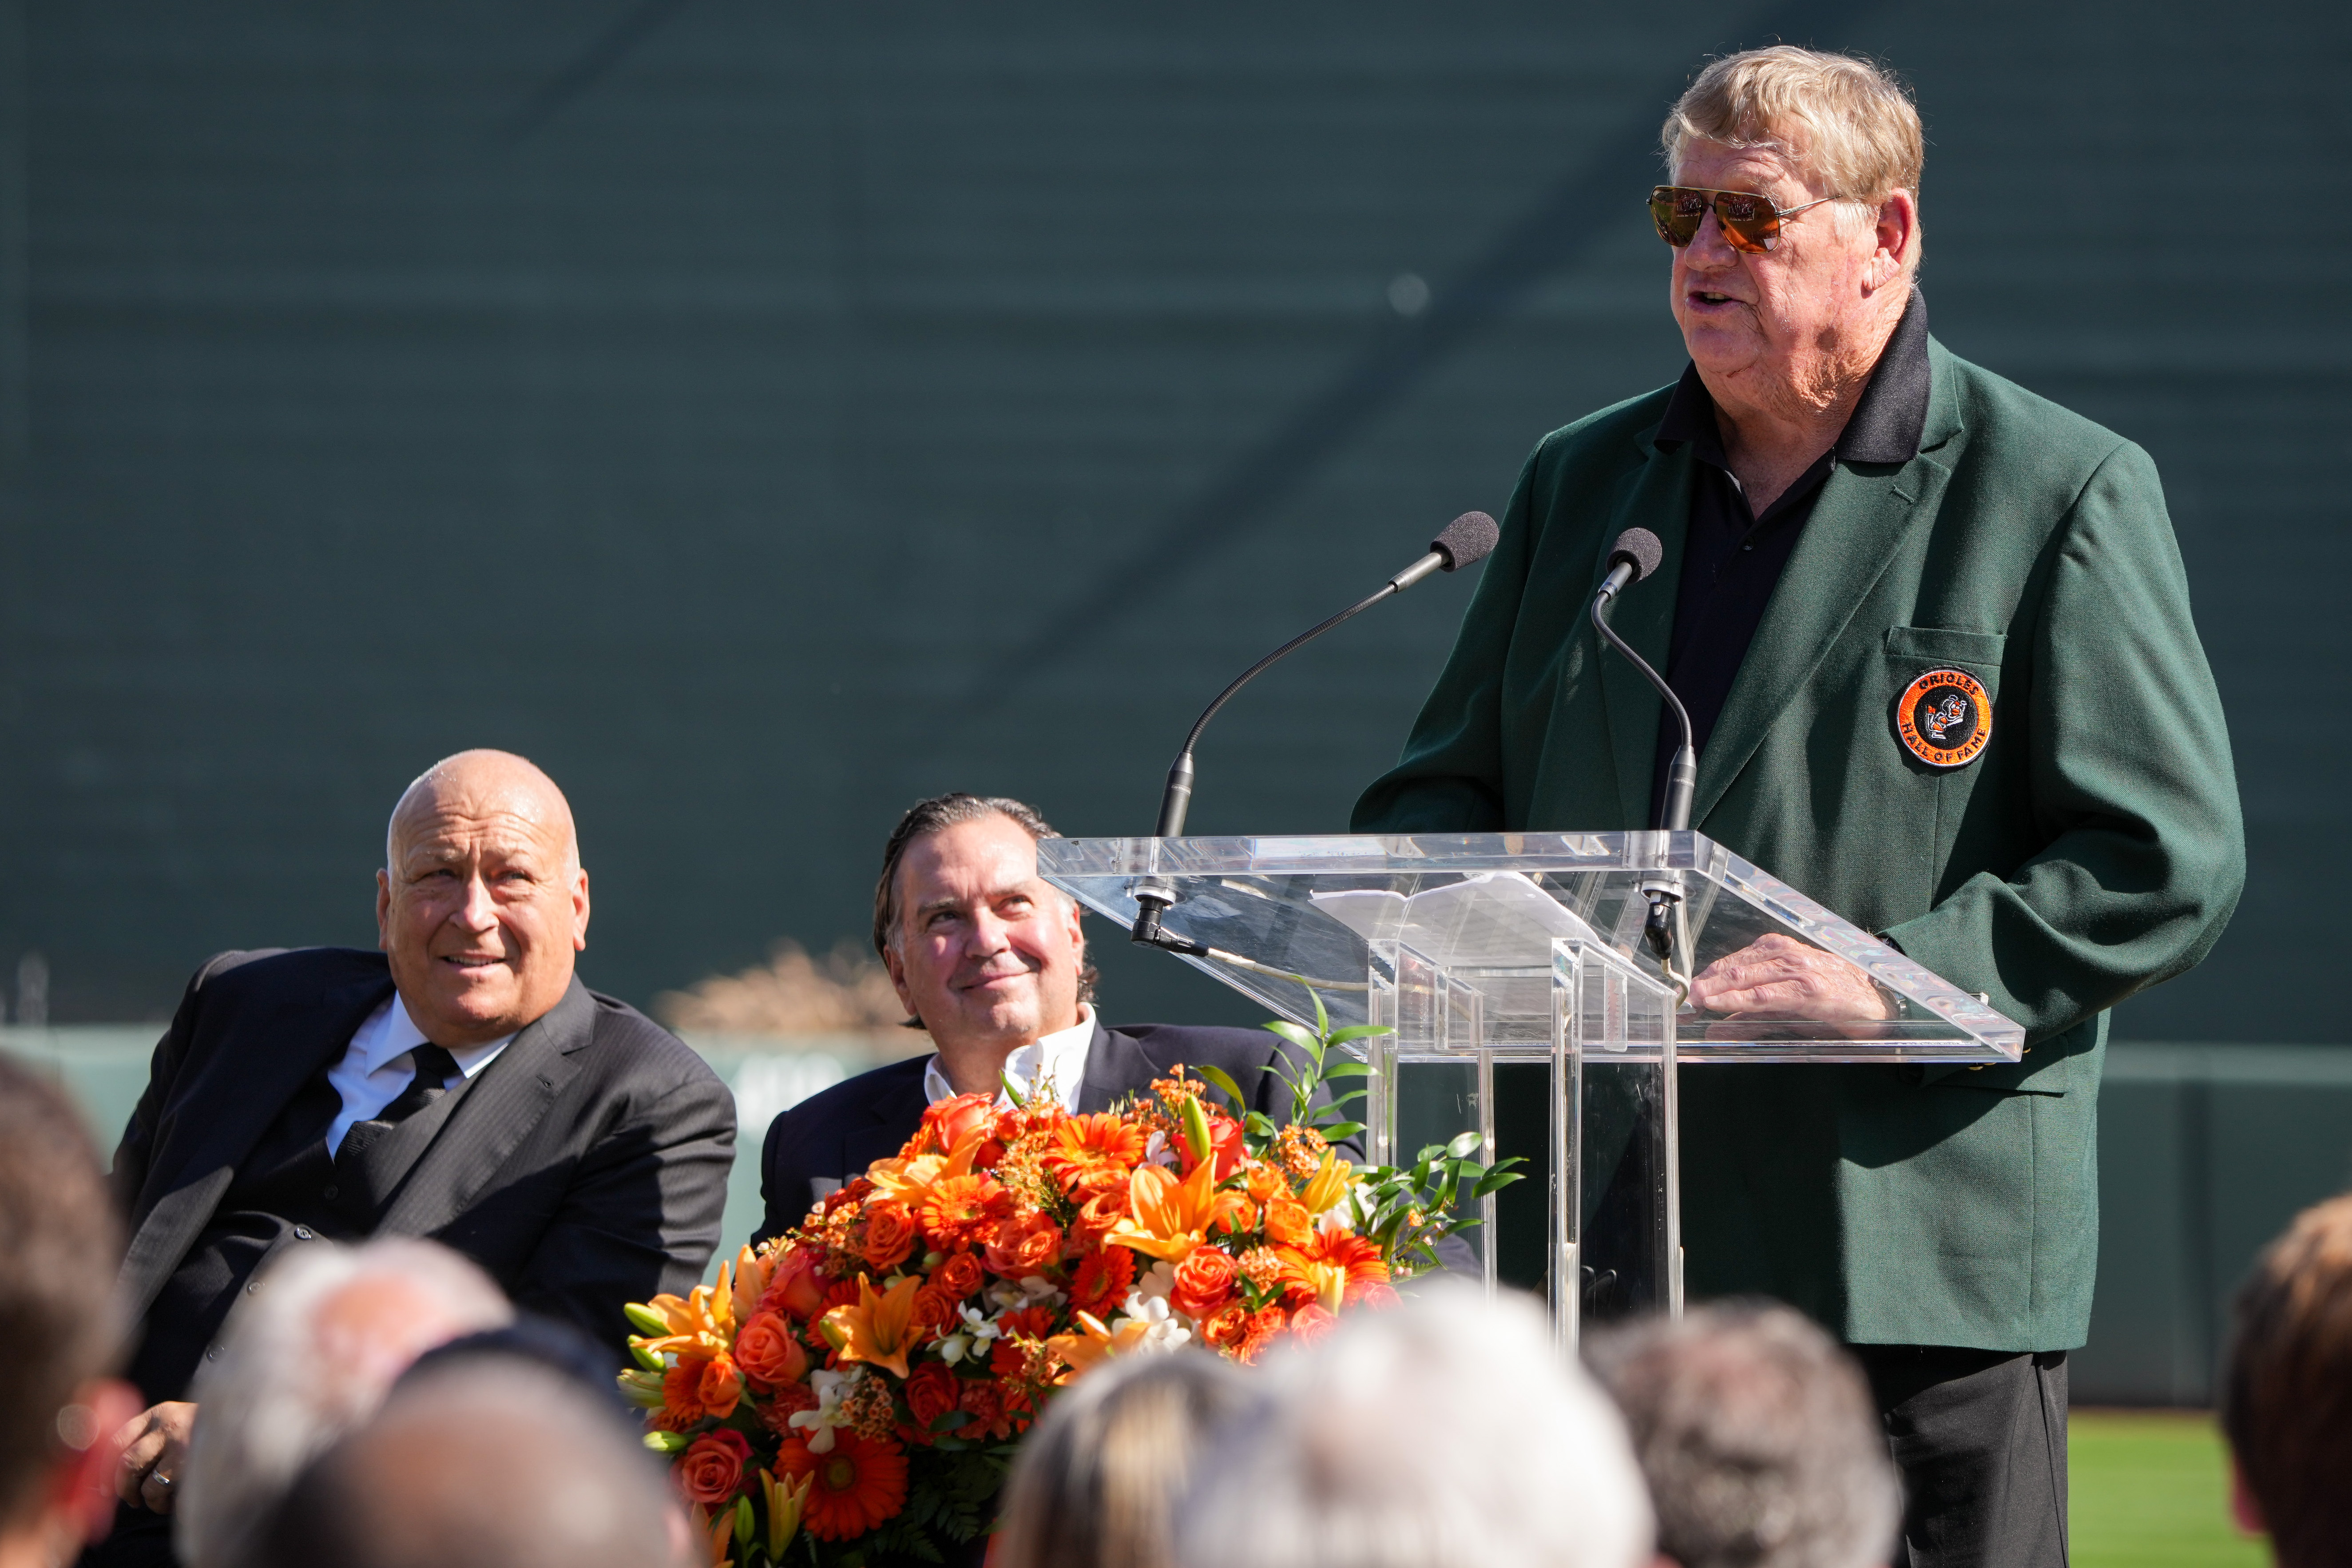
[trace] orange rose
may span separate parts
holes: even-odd
[[[1304,1205],[1288,1197],[1277,1197],[1266,1204],[1265,1232],[1268,1241],[1294,1246],[1304,1246],[1313,1235],[1313,1223]]]
[[[959,1251],[949,1256],[933,1274],[931,1282],[959,1303],[976,1293],[985,1280],[979,1260],[967,1251]]]
[[[918,1234],[913,1217],[902,1203],[886,1199],[872,1203],[865,1211],[862,1252],[866,1261],[878,1271],[887,1271],[911,1255]]]
[[[1290,1332],[1303,1344],[1313,1344],[1323,1339],[1337,1324],[1337,1317],[1317,1302],[1311,1301],[1292,1314],[1289,1323]]]
[[[731,1415],[742,1394],[741,1379],[730,1356],[720,1354],[703,1364],[697,1388],[698,1398],[709,1415],[723,1420]]]
[[[1285,1325],[1286,1316],[1281,1307],[1270,1304],[1251,1315],[1245,1329],[1234,1348],[1235,1358],[1245,1364],[1255,1363],[1271,1341],[1279,1333]]]
[[[924,1112],[917,1142],[924,1146],[925,1152],[946,1153],[951,1152],[957,1143],[971,1133],[992,1128],[994,1121],[993,1095],[973,1093],[957,1096],[932,1106]]]
[[[1003,1222],[985,1248],[988,1267],[1003,1276],[1016,1279],[1042,1272],[1059,1260],[1064,1237],[1060,1227],[1041,1210],[1026,1210]]]
[[[1099,1243],[1127,1215],[1129,1198],[1128,1187],[1123,1184],[1115,1191],[1105,1193],[1086,1201],[1071,1226],[1072,1234],[1086,1244]]]
[[[778,1261],[761,1301],[763,1307],[778,1309],[803,1321],[819,1314],[827,1283],[822,1272],[823,1253],[810,1247],[798,1246]]]
[[[733,1499],[740,1489],[753,1450],[744,1436],[728,1428],[701,1435],[682,1453],[673,1468],[680,1489],[689,1501],[712,1510]]]
[[[1171,1307],[1196,1320],[1210,1317],[1232,1299],[1236,1270],[1233,1258],[1212,1246],[1196,1247],[1177,1265],[1169,1296]]]
[[[918,1366],[906,1383],[904,1391],[916,1438],[927,1443],[946,1432],[935,1429],[933,1425],[941,1416],[960,1409],[960,1380],[944,1363],[929,1361]]]
[[[916,1294],[911,1320],[913,1325],[936,1339],[959,1321],[959,1299],[940,1286],[935,1280],[921,1287]]]
[[[1201,1335],[1207,1343],[1220,1350],[1229,1350],[1240,1343],[1246,1335],[1252,1316],[1248,1309],[1238,1300],[1231,1300],[1209,1316],[1201,1325]]]
[[[800,1381],[807,1371],[808,1358],[785,1320],[773,1310],[756,1312],[738,1332],[732,1352],[739,1370],[763,1391]]]
[[[1247,1165],[1244,1181],[1247,1193],[1255,1201],[1262,1204],[1277,1195],[1286,1194],[1289,1192],[1289,1181],[1281,1171],[1265,1162],[1252,1161]]]

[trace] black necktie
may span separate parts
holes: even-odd
[[[458,1071],[457,1061],[446,1049],[428,1042],[417,1045],[411,1054],[416,1068],[409,1086],[374,1118],[353,1122],[346,1132],[334,1158],[339,1165],[357,1165],[370,1147],[404,1120],[434,1103],[446,1092],[445,1082]]]

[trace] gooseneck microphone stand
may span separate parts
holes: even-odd
[[[1665,789],[1653,821],[1653,831],[1667,832],[1688,829],[1695,794],[1696,762],[1693,726],[1683,701],[1658,672],[1613,629],[1606,615],[1627,583],[1643,579],[1657,569],[1664,548],[1652,531],[1636,528],[1623,531],[1612,549],[1610,571],[1590,605],[1590,617],[1598,633],[1641,673],[1666,701],[1679,726],[1682,742],[1670,761]],[[1674,921],[1683,895],[1679,879],[1670,872],[1647,879],[1641,889],[1651,903],[1644,931],[1645,942],[1662,963],[1671,963],[1674,947]]]
[[[1217,694],[1195,721],[1170,770],[1153,837],[1162,840],[1181,837],[1195,778],[1194,751],[1204,730],[1223,705],[1255,677],[1299,647],[1438,571],[1452,572],[1484,559],[1493,549],[1499,536],[1499,526],[1485,512],[1472,511],[1456,518],[1431,542],[1428,552],[1370,595],[1295,637],[1255,663]],[[1130,933],[1133,942],[1182,953],[1202,954],[1210,950],[1162,929],[1162,915],[1177,900],[1174,888],[1166,879],[1154,876],[1139,880],[1131,890],[1139,908]]]

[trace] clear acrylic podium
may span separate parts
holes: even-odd
[[[1473,1128],[1504,1156],[1527,1156],[1529,1179],[1483,1201],[1482,1224],[1466,1232],[1491,1284],[1507,1272],[1547,1292],[1562,1339],[1573,1342],[1582,1319],[1681,1307],[1676,1068],[1712,1062],[2004,1062],[2021,1058],[2021,1027],[1702,835],[1679,833],[1052,840],[1038,846],[1042,875],[1124,929],[1134,921],[1139,880],[1174,895],[1162,927],[1209,951],[1183,960],[1290,1020],[1313,1024],[1312,985],[1336,1026],[1374,1023],[1395,1030],[1363,1041],[1367,1155],[1381,1164]],[[1696,971],[1771,932],[1782,932],[1857,963],[1880,987],[1893,1016],[1874,1023],[1717,1017],[1676,1006],[1683,990],[1642,939],[1654,888],[1679,892],[1680,947]]]

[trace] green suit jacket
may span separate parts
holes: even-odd
[[[1918,456],[1903,464],[1841,462],[1825,482],[1701,756],[1693,825],[2027,1026],[2029,1054],[2014,1067],[1697,1066],[1683,1074],[1682,1152],[1687,1287],[1696,1295],[1759,1291],[1797,1304],[1850,1342],[2055,1351],[2084,1342],[2096,1262],[2095,1107],[2108,1007],[2201,959],[2233,910],[2244,877],[2242,826],[2223,712],[2191,620],[2185,577],[2152,461],[2137,447],[1930,343],[1931,396]],[[1599,412],[1545,438],[1528,463],[1451,658],[1393,769],[1356,806],[1357,832],[1601,830],[1646,826],[1660,703],[1637,672],[1600,647],[1584,615],[1617,533],[1638,523],[1665,545],[1657,578],[1625,594],[1613,624],[1654,666],[1665,665],[1694,475],[1691,449],[1654,447],[1671,387]],[[1896,737],[1894,707],[1916,676],[1944,666],[1973,673],[1994,700],[1990,741],[1968,765],[1942,772],[1915,758]]]

